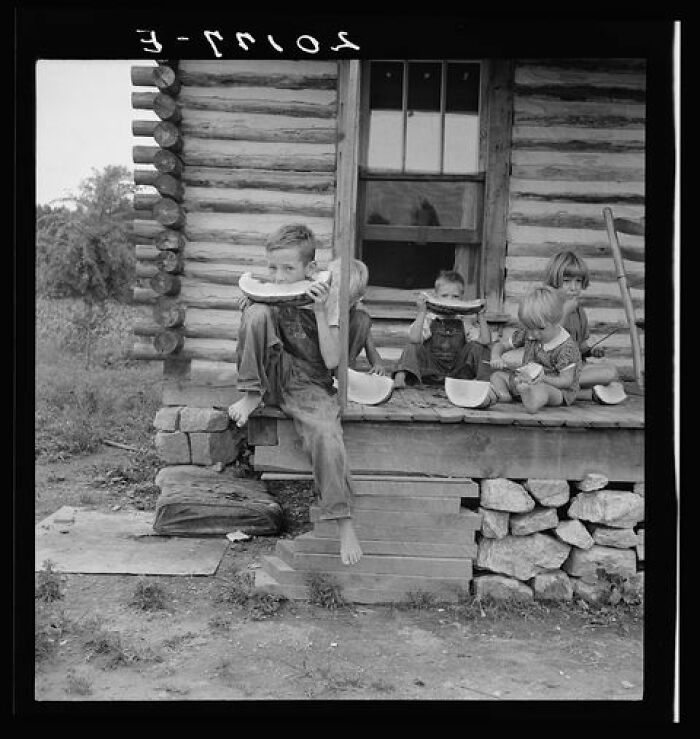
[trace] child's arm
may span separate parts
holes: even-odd
[[[320,350],[325,364],[328,369],[332,369],[338,366],[340,357],[339,327],[329,325],[326,310],[326,306],[329,293],[329,286],[325,283],[315,282],[308,288],[307,294],[314,299],[313,308],[317,323]]]
[[[549,374],[546,371],[542,377],[541,382],[560,389],[567,389],[573,384],[575,367],[573,365],[562,370],[557,374]]]
[[[501,340],[497,340],[493,345],[491,349],[491,355],[490,364],[495,369],[504,369],[505,363],[502,357],[503,352],[512,348]]]
[[[367,359],[371,367],[371,372],[375,374],[385,375],[386,371],[383,365],[383,361],[374,344],[371,334],[368,334],[366,343],[364,348]]]
[[[423,339],[423,327],[427,311],[427,301],[425,296],[421,293],[419,293],[416,300],[416,304],[418,308],[418,313],[416,318],[409,328],[408,336],[411,343],[418,344],[422,343]]]

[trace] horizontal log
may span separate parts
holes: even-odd
[[[153,205],[153,214],[156,220],[164,226],[176,229],[181,227],[185,224],[186,218],[185,211],[177,202],[170,198],[159,197],[158,201]]]
[[[135,210],[145,210],[152,211],[153,207],[161,200],[160,195],[156,194],[135,193],[133,197],[133,206]]]
[[[153,152],[153,158],[152,162],[158,171],[163,174],[169,174],[177,177],[181,175],[184,167],[183,160],[175,152],[165,149],[161,149],[156,147],[156,151]]]
[[[155,155],[159,148],[155,146],[136,145],[132,147],[132,158],[134,163],[139,164],[153,164]]]
[[[180,352],[184,345],[184,337],[180,332],[173,330],[159,330],[153,339],[153,345],[155,350],[162,355],[168,355]]]
[[[573,69],[579,71],[599,71],[606,72],[627,71],[644,72],[646,68],[646,58],[562,58],[517,59],[517,66],[523,68],[533,67],[538,68],[545,67],[552,70],[562,69],[567,70]]]
[[[505,258],[508,277],[514,277],[514,272],[525,272],[543,275],[550,259],[540,257],[524,256],[516,257],[509,254]],[[586,265],[589,269],[591,281],[601,279],[606,282],[616,279],[615,263],[609,250],[607,255],[586,259]],[[644,277],[644,265],[637,263],[629,266],[628,272],[631,282]]]
[[[537,218],[557,215],[575,217],[589,218],[603,221],[602,206],[597,203],[582,203],[556,200],[540,201],[525,199],[515,196],[510,201],[509,217],[513,219],[520,217],[533,217]],[[615,208],[615,216],[636,219],[644,218],[644,205],[626,204],[618,204]]]
[[[512,266],[507,268],[507,278],[516,281],[527,281],[536,284],[541,284],[543,275],[543,271],[537,269],[533,270]],[[617,278],[615,272],[611,270],[591,270],[589,272],[592,283],[613,283],[617,284]],[[645,284],[645,278],[644,274],[630,272],[628,275],[628,283],[636,289],[643,289]]]
[[[332,194],[320,194],[298,193],[257,189],[200,187],[189,186],[187,190],[187,204],[188,212],[251,213],[281,213],[333,217],[334,211],[334,199]]]
[[[231,310],[219,310],[188,308],[184,324],[179,330],[184,337],[198,339],[224,339],[237,342],[240,322],[240,312]],[[156,320],[142,319],[134,324],[134,331],[137,335],[146,336],[155,336],[163,329]]]
[[[162,405],[200,407],[209,408],[213,407],[225,409],[242,397],[241,393],[233,386],[211,387],[201,386],[188,382],[179,382],[164,381],[162,395]]]
[[[545,242],[532,243],[510,242],[507,247],[507,257],[539,257],[548,260],[557,253],[564,250],[572,250],[580,257],[586,260],[605,257],[611,258],[609,242],[601,240],[597,243],[581,243]],[[644,250],[643,246],[628,247],[641,255],[643,260]]]
[[[182,119],[182,113],[176,98],[164,93],[159,92],[153,100],[152,107],[154,112],[161,120],[170,122],[174,124],[179,124]]]
[[[132,120],[132,135],[136,137],[153,137],[158,122],[149,120]]]
[[[178,73],[172,67],[165,65],[159,65],[153,69],[152,75],[155,84],[161,93],[166,93],[172,96],[176,96],[180,91],[182,84]]]
[[[337,127],[334,119],[324,118],[299,117],[276,115],[246,114],[185,109],[181,125],[182,134],[186,137],[240,140],[283,143],[287,142],[298,143],[335,143],[337,138]]]
[[[183,148],[183,138],[179,128],[176,124],[168,121],[162,121],[156,125],[153,132],[153,136],[157,144],[162,148],[177,153],[181,152]]]
[[[604,237],[598,229],[559,228],[524,225],[520,225],[516,223],[509,223],[507,228],[508,234],[508,243],[523,244],[530,244],[540,242],[544,244],[560,244],[559,249],[579,248],[583,245],[589,245],[598,246],[606,243]],[[642,237],[623,237],[628,245],[642,248],[644,243]]]
[[[157,293],[152,288],[134,287],[132,290],[132,299],[134,304],[141,305],[153,305],[159,297]]]
[[[131,67],[130,73],[131,85],[138,86],[155,87],[154,70],[156,65],[150,66],[136,65]]]
[[[592,167],[599,166],[611,170],[644,169],[644,156],[639,154],[597,154],[529,151],[516,149],[512,153],[512,165],[563,165],[583,167]],[[573,176],[571,179],[581,179]],[[544,178],[532,178],[536,179],[546,179]]]
[[[597,152],[615,153],[636,152],[643,152],[645,147],[644,129],[601,129],[573,127],[514,126],[512,144],[514,150],[524,149],[546,151]]]
[[[620,290],[616,283],[595,282],[591,285],[581,297],[581,304],[584,308],[593,307],[615,307],[621,304]],[[536,278],[531,280],[518,281],[507,278],[505,282],[505,289],[506,301],[517,302],[532,288],[541,284],[541,280]],[[644,291],[640,289],[631,289],[634,308],[644,308]]]
[[[595,182],[602,181],[623,181],[644,182],[645,175],[644,166],[625,168],[618,168],[601,165],[592,165],[588,166],[572,164],[558,164],[512,164],[511,170],[513,176],[528,179],[571,180],[575,178],[581,181]]]
[[[287,90],[264,87],[184,87],[178,99],[183,111],[188,109],[218,111],[237,113],[256,113],[308,117],[317,117],[335,119],[337,114],[337,95],[335,90],[304,89],[300,90]],[[132,95],[132,107],[152,107],[154,101]]]
[[[159,173],[154,169],[139,169],[134,169],[134,183],[138,186],[154,186]]]
[[[185,307],[172,299],[163,297],[157,299],[153,307],[152,316],[157,326],[167,329],[178,328],[184,324],[186,313]]]
[[[256,188],[298,192],[324,192],[333,193],[335,185],[335,172],[303,172],[257,169],[232,169],[213,167],[188,166],[182,176],[183,182],[188,186],[239,188],[247,189]]]
[[[180,178],[170,174],[160,173],[155,180],[155,186],[161,196],[170,198],[179,203],[182,202],[184,195],[184,187]]]
[[[188,138],[183,145],[182,159],[186,166],[210,166],[242,168],[291,170],[296,171],[335,171],[335,146],[330,144],[309,144],[229,141],[216,139],[198,139]]]
[[[517,96],[513,103],[515,125],[559,126],[607,128],[622,128],[643,129],[645,125],[646,109],[644,104],[638,103],[583,101],[559,101],[529,97]]]
[[[206,263],[188,262],[186,266],[186,272],[189,277],[195,278],[203,282],[225,285],[237,285],[241,276],[244,272],[249,272],[258,277],[264,276],[268,271],[265,265],[260,266],[216,263]]]
[[[236,342],[224,339],[202,339],[185,337],[183,345],[177,354],[179,360],[189,360],[221,361],[231,363],[236,363]],[[160,355],[153,345],[153,341],[144,340],[150,337],[142,337],[135,344],[130,354],[133,358],[144,359],[163,360],[168,355]]]
[[[157,265],[158,269],[171,274],[179,274],[183,271],[184,261],[181,254],[173,251],[162,250],[158,252]]]
[[[644,89],[628,88],[619,85],[603,86],[599,87],[585,84],[577,85],[557,85],[552,83],[541,85],[514,85],[514,96],[521,96],[531,95],[538,98],[544,98],[565,101],[587,100],[594,101],[617,102],[627,102],[638,103],[645,102],[646,94]]]
[[[618,69],[613,71],[601,70],[594,70],[582,66],[578,68],[575,62],[569,67],[544,65],[540,66],[515,64],[514,81],[516,85],[537,87],[545,85],[550,86],[592,86],[606,88],[622,88],[634,90],[644,90],[646,86],[646,75],[644,70],[626,70]]]
[[[640,204],[644,203],[645,182],[608,182],[602,181],[594,183],[576,180],[564,181],[559,180],[555,181],[510,177],[509,186],[511,199],[555,200],[581,202],[620,203]]]
[[[188,367],[187,381],[191,384],[206,387],[224,387],[235,386],[238,378],[237,367],[235,363],[205,360],[195,360],[189,360]]]
[[[179,74],[185,86],[252,86],[291,89],[318,89],[335,90],[337,83],[337,64],[333,62],[287,62],[256,60],[254,64],[246,60],[233,60],[227,63],[201,61],[197,60],[182,60],[179,69]]]
[[[176,295],[180,292],[181,283],[180,278],[177,276],[162,272],[158,272],[152,276],[149,283],[151,288],[159,295],[164,296],[171,296]]]
[[[182,278],[182,285],[179,300],[186,305],[188,310],[192,308],[214,309],[237,310],[239,301],[242,294],[238,286],[214,284],[189,277],[185,274]]]
[[[135,277],[143,279],[151,279],[157,274],[158,268],[155,262],[144,263],[137,260],[135,267]]]
[[[281,226],[294,223],[306,224],[313,232],[320,248],[330,248],[333,230],[333,218],[308,217],[274,214],[255,214],[201,213],[195,212],[188,214],[184,231],[188,241],[223,241],[235,244],[265,244],[270,235]]]
[[[154,102],[158,93],[153,91],[141,92],[143,91],[133,91],[131,94],[131,104],[133,109],[142,110],[153,110]]]

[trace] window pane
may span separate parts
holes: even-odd
[[[480,65],[475,63],[448,63],[446,77],[446,112],[465,112],[478,113],[479,91]]]
[[[362,259],[368,267],[369,274],[368,285],[405,289],[429,289],[433,287],[436,276],[443,269],[452,270],[455,263],[455,245],[440,243],[414,244],[402,242],[386,242],[365,240],[363,244]]]
[[[369,143],[367,157],[367,166],[372,169],[393,170],[400,171],[402,166],[403,132],[403,112],[379,111],[372,110],[370,114],[369,133]]]
[[[437,226],[459,228],[473,228],[475,221],[474,212],[479,183],[446,182],[389,181],[366,181],[366,223],[378,225],[411,226]]]
[[[479,115],[451,113],[445,115],[445,128],[444,151],[443,172],[453,174],[473,173],[478,171],[479,137]]]
[[[439,113],[410,112],[410,110],[407,114],[406,143],[406,154],[405,171],[410,172],[439,173],[440,169],[440,137],[441,117]]]
[[[440,111],[441,69],[441,63],[408,63],[408,110],[435,111]]]
[[[403,62],[372,62],[370,77],[370,105],[371,109],[401,110],[403,101]]]

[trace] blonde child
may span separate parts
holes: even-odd
[[[522,298],[517,315],[522,326],[515,330],[507,342],[499,341],[492,346],[491,366],[496,370],[491,376],[491,383],[500,402],[510,402],[514,397],[520,397],[525,408],[533,414],[545,406],[570,405],[575,401],[578,390],[582,362],[578,345],[562,325],[564,310],[563,295],[557,290],[547,285],[533,289]],[[518,372],[504,372],[505,363],[502,357],[503,352],[514,348],[524,348],[523,363],[538,363],[544,370],[540,376],[531,381]]]
[[[562,292],[565,298],[562,325],[578,344],[584,362],[580,378],[580,388],[589,388],[599,384],[605,385],[619,381],[617,368],[611,362],[585,363],[586,357],[602,358],[605,354],[605,349],[601,346],[590,347],[588,319],[585,310],[579,303],[581,293],[588,288],[590,280],[589,270],[585,262],[572,251],[568,250],[555,254],[550,260],[546,269],[544,283]]]
[[[370,315],[364,308],[361,301],[367,287],[369,275],[367,265],[358,259],[353,259],[350,264],[349,285],[349,341],[348,366],[354,369],[359,355],[364,349],[371,373],[382,375],[386,374],[382,359],[375,346],[371,332],[372,321]],[[340,259],[333,259],[328,266],[333,274],[331,285],[331,300],[338,300],[340,281]]]
[[[394,377],[395,387],[400,388],[406,385],[407,381],[430,384],[441,384],[446,377],[487,380],[490,373],[489,363],[491,336],[485,317],[485,308],[477,315],[478,330],[466,318],[458,316],[440,316],[428,311],[425,296],[420,293],[417,299],[418,315],[409,328],[408,342],[398,362]],[[438,275],[435,282],[435,292],[438,297],[462,299],[464,291],[464,279],[457,271],[442,271]]]
[[[241,300],[242,314],[237,348],[238,370],[237,386],[244,396],[228,409],[230,418],[239,426],[243,426],[252,412],[261,404],[278,405],[293,421],[305,449],[310,455],[315,485],[320,497],[321,519],[337,521],[340,541],[340,557],[345,565],[354,565],[363,555],[352,522],[351,504],[353,495],[337,400],[333,386],[332,370],[339,364],[338,304],[329,302],[329,285],[317,282],[309,287],[307,293],[313,300],[312,306],[270,305]],[[276,283],[289,283],[313,277],[317,270],[315,260],[316,241],[312,231],[303,224],[291,224],[280,228],[267,240],[266,253],[270,277]]]

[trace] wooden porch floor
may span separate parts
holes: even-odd
[[[498,404],[487,410],[460,409],[448,401],[442,387],[398,389],[387,402],[378,406],[366,406],[349,403],[343,417],[344,438],[352,472],[356,475],[423,475],[447,477],[486,477],[580,479],[588,472],[599,472],[612,481],[642,481],[644,476],[644,396],[630,394],[624,402],[615,406],[603,406],[591,401],[580,400],[570,407],[546,408],[535,414],[528,413],[520,403]],[[291,421],[277,408],[269,407],[256,412],[249,420],[249,442],[255,446],[254,465],[255,471],[296,475],[310,473],[309,461]]]

